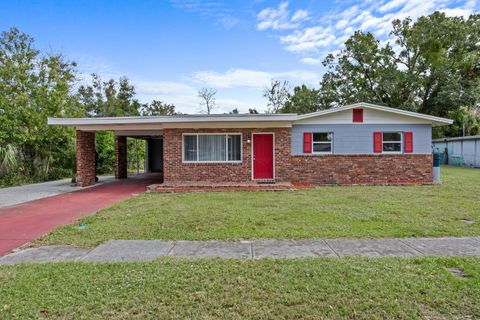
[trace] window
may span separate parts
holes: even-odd
[[[331,132],[314,132],[313,134],[312,145],[312,149],[313,153],[331,153],[332,151],[332,147],[333,133]]]
[[[382,151],[386,153],[401,153],[402,151],[402,133],[400,132],[383,132],[382,147]]]
[[[241,161],[241,134],[185,134],[183,137],[183,162],[237,162]]]

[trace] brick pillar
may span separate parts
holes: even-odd
[[[95,184],[96,180],[95,163],[95,132],[89,132],[77,130],[76,133],[76,184],[82,187],[91,185]]]
[[[124,136],[115,136],[115,178],[118,179],[123,179],[127,178],[127,138]]]

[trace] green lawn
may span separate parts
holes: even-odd
[[[323,319],[414,319],[449,319],[480,318],[480,258],[366,258],[341,258],[237,260],[233,259],[201,259],[195,260],[164,258],[151,262],[99,264],[77,262],[34,265],[0,266],[0,319],[50,318],[65,319],[130,319],[134,318],[167,319],[179,318],[196,319]],[[65,243],[82,246],[92,246],[110,239],[210,239],[352,237],[445,236],[480,235],[480,169],[443,168],[443,184],[436,186],[383,186],[329,187],[290,192],[218,192],[140,195],[99,212],[74,224],[60,228],[37,241],[37,245]],[[450,273],[447,269],[458,269],[462,273],[460,277]],[[474,222],[468,225],[459,219],[469,219]]]
[[[127,319],[138,318],[163,319],[167,318],[196,319],[299,319],[343,319],[405,319],[424,318],[429,319],[480,318],[480,260],[473,258],[440,259],[428,258],[405,259],[395,258],[368,259],[364,258],[323,258],[299,260],[181,260],[164,258],[154,262],[105,264],[81,263],[64,263],[37,265],[6,266],[0,267],[0,319],[18,318],[103,319]],[[464,271],[464,278],[459,278],[448,272],[446,268],[455,268]]]
[[[271,192],[213,192],[140,195],[101,211],[78,222],[58,229],[37,241],[36,244],[70,244],[80,246],[93,246],[110,239],[178,239],[195,240],[218,239],[230,240],[268,238],[281,238],[400,237],[476,236],[480,235],[480,170],[450,167],[443,168],[443,185],[415,186],[352,186],[322,187],[310,190]],[[469,219],[474,221],[471,225],[460,220]],[[79,224],[85,224],[87,228],[79,228]]]

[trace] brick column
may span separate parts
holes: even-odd
[[[118,179],[123,179],[127,178],[127,138],[124,136],[115,136],[115,178]]]
[[[95,184],[96,180],[95,163],[95,132],[89,132],[77,130],[76,133],[76,184],[82,187],[91,185]]]

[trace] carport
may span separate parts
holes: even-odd
[[[128,176],[127,138],[146,140],[146,152],[145,171],[163,173],[163,138],[161,130],[139,131],[132,131],[122,130],[120,131],[112,130],[115,135],[114,141],[115,153],[115,179],[126,179]],[[94,184],[96,176],[95,167],[95,132],[100,130],[82,130],[77,128],[76,135],[76,183],[80,186],[86,186]]]
[[[80,186],[87,186],[95,184],[96,180],[95,163],[95,136],[96,132],[105,131],[113,132],[115,136],[114,140],[115,160],[115,179],[126,179],[128,175],[127,148],[127,139],[140,139],[146,141],[146,149],[145,172],[163,173],[163,131],[161,121],[158,121],[163,117],[124,117],[122,118],[48,118],[48,125],[72,126],[76,128],[76,184]]]

